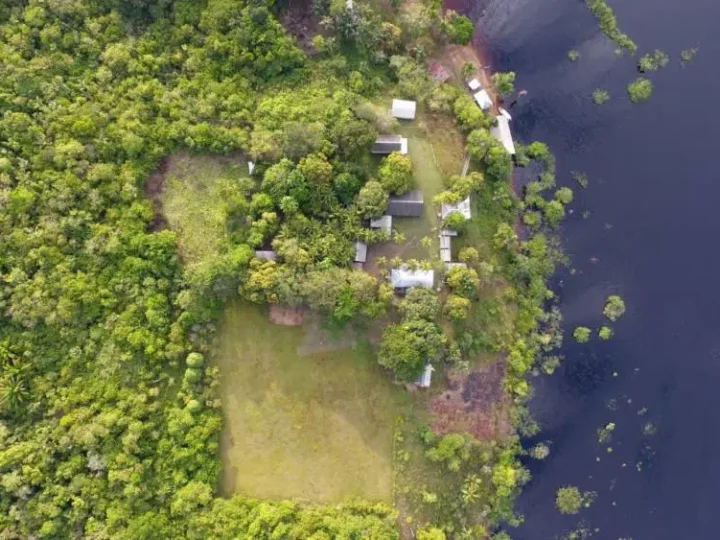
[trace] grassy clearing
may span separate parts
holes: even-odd
[[[392,491],[392,444],[395,419],[412,405],[412,397],[393,384],[377,364],[374,354],[363,343],[355,348],[301,357],[296,352],[303,342],[303,328],[277,327],[268,322],[266,314],[259,308],[238,303],[228,307],[221,329],[218,362],[222,374],[220,390],[226,422],[226,434],[222,457],[224,465],[223,491],[228,494],[235,491],[262,498],[296,498],[318,502],[336,502],[354,496],[390,502]]]
[[[225,201],[229,193],[237,189],[238,180],[247,178],[247,162],[238,156],[193,155],[187,152],[179,152],[168,158],[164,189],[162,197],[162,211],[171,229],[178,233],[182,257],[190,272],[198,265],[211,260],[220,253],[227,240]]]

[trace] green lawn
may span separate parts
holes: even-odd
[[[304,329],[277,326],[270,323],[264,309],[239,303],[228,307],[221,328],[218,360],[221,376],[220,392],[226,424],[225,442],[223,446],[223,491],[227,494],[238,492],[261,498],[296,498],[319,502],[337,502],[352,496],[387,502],[392,501],[392,441],[395,418],[409,406],[411,398],[399,387],[394,386],[387,375],[381,371],[373,355],[367,346],[300,357],[296,351],[303,342]]]

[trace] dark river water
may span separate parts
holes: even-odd
[[[611,1],[623,30],[637,42],[640,54],[659,48],[671,55],[670,66],[650,76],[656,86],[651,101],[641,105],[630,104],[625,86],[637,76],[634,59],[614,56],[614,47],[599,30],[594,18],[581,0],[469,0],[494,70],[517,72],[516,88],[529,91],[512,110],[514,135],[522,141],[545,140],[557,156],[559,184],[572,186],[577,197],[561,234],[575,272],[561,271],[558,278],[566,329],[565,363],[553,376],[536,378],[532,410],[544,429],[537,439],[552,441],[549,459],[531,464],[533,478],[517,504],[526,521],[520,528],[507,530],[516,539],[558,539],[580,526],[602,539],[720,539],[718,493],[720,489],[720,235],[720,175],[715,164],[720,154],[720,69],[720,3],[716,0],[654,0]],[[608,294],[621,294],[628,308],[625,317],[615,324],[616,336],[607,343],[574,344],[570,334],[576,325],[601,325],[603,301]],[[562,516],[554,507],[555,491],[563,484],[598,493],[595,503],[575,516]],[[617,425],[609,445],[599,444],[597,430],[611,421]],[[595,88],[609,89],[612,99],[602,107],[592,104],[591,95]],[[571,178],[570,171],[586,172],[590,186],[582,190]],[[680,50],[699,47],[696,59],[681,66]],[[571,48],[581,52],[581,60],[570,62],[566,55]]]

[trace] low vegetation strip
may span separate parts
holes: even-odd
[[[637,46],[633,40],[619,29],[617,19],[613,10],[608,4],[606,0],[587,0],[587,4],[597,19],[601,30],[611,40],[622,50],[624,50],[633,56],[637,51]]]

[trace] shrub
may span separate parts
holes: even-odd
[[[613,333],[613,331],[611,327],[607,326],[603,326],[599,328],[598,333],[598,337],[603,340],[608,340],[612,337]]]
[[[390,193],[402,194],[410,190],[413,186],[413,165],[410,158],[397,152],[393,152],[384,159],[378,171],[378,180],[385,190]]]
[[[582,495],[578,488],[573,486],[566,486],[558,489],[556,499],[556,505],[559,511],[564,514],[577,514],[581,509],[583,501]]]
[[[596,105],[600,105],[606,103],[610,98],[610,93],[606,90],[600,89],[596,89],[593,93],[593,101]]]
[[[667,54],[661,50],[655,50],[653,53],[644,55],[638,62],[638,70],[641,72],[656,71],[667,66],[669,59]]]
[[[509,72],[505,73],[499,72],[492,76],[496,91],[501,95],[506,95],[510,94],[514,92],[514,86],[516,75],[514,72]]]
[[[204,362],[204,358],[202,354],[196,352],[192,352],[187,355],[186,361],[186,365],[190,368],[199,368],[203,366]]]
[[[652,96],[653,85],[650,80],[642,77],[639,77],[628,85],[628,92],[630,99],[633,103],[641,103],[648,100]]]
[[[471,41],[474,31],[474,26],[472,21],[467,16],[461,15],[452,10],[449,10],[446,15],[443,22],[443,28],[451,42],[464,45]]]
[[[571,189],[567,187],[562,187],[555,192],[555,199],[562,203],[562,204],[566,205],[571,203],[573,199],[573,193]]]
[[[480,257],[477,249],[473,247],[468,246],[460,249],[459,254],[459,261],[467,263],[473,263],[478,262]]]
[[[444,227],[461,233],[465,231],[467,226],[467,221],[465,217],[462,213],[457,211],[454,211],[447,215],[443,223]]]
[[[581,326],[576,328],[573,332],[573,336],[578,343],[586,343],[589,341],[591,334],[591,329],[587,327]]]
[[[372,180],[366,183],[361,189],[356,200],[356,204],[359,214],[365,218],[376,218],[382,216],[387,207],[389,199],[387,192],[379,182]]]
[[[453,320],[458,321],[466,319],[468,315],[471,304],[470,300],[459,295],[451,294],[447,299],[444,307],[444,311],[447,317]]]
[[[603,313],[609,320],[614,322],[620,318],[625,312],[626,308],[623,300],[620,296],[616,295],[612,295],[607,298],[605,305],[603,309]]]

